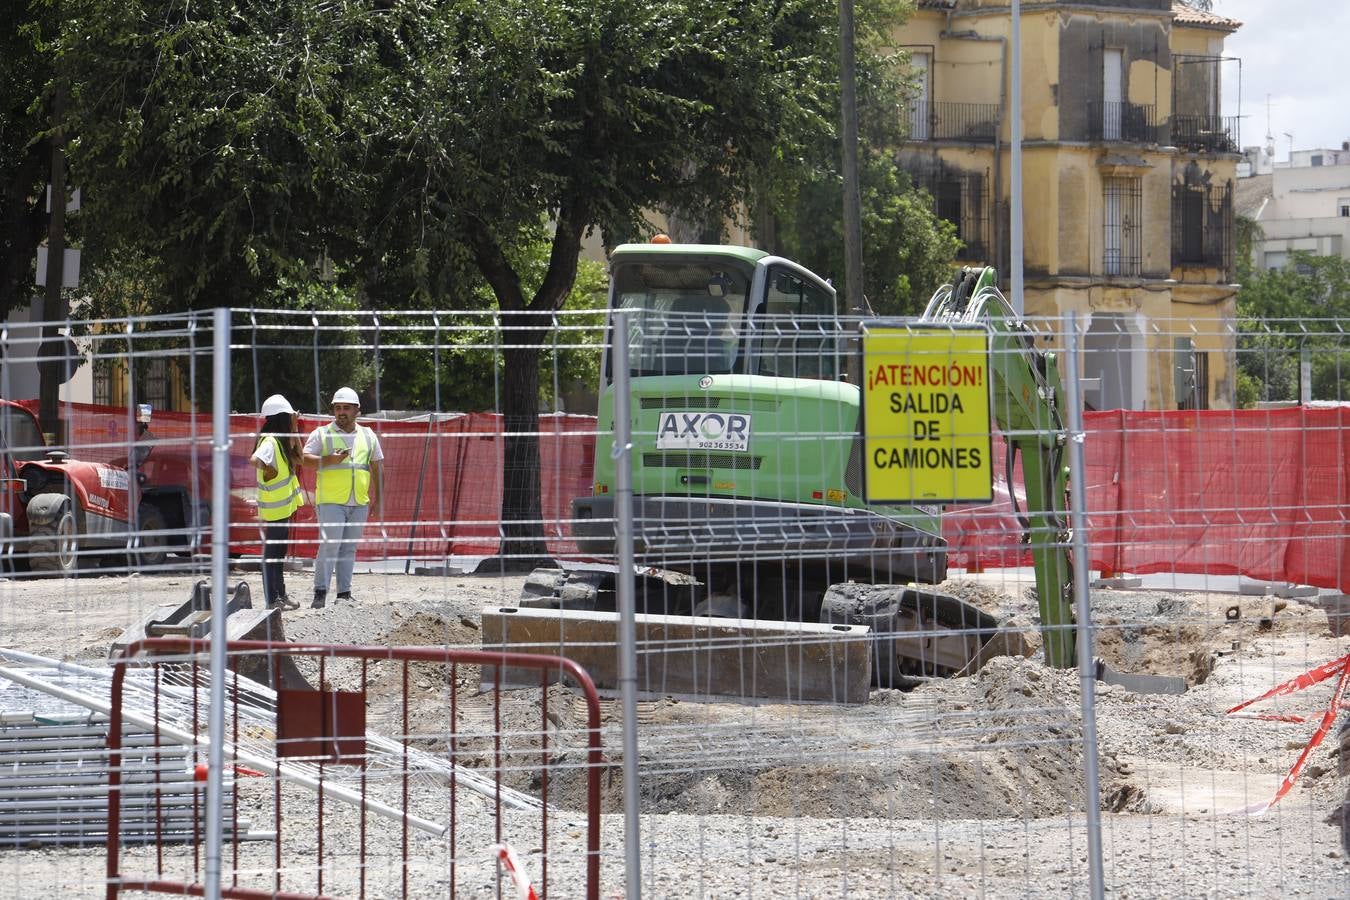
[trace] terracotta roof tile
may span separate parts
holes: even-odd
[[[1181,0],[1173,0],[1172,7],[1174,18],[1174,22],[1187,25],[1197,25],[1223,28],[1230,31],[1235,31],[1241,26],[1242,22],[1198,9]]]

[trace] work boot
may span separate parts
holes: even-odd
[[[273,600],[267,607],[270,609],[295,610],[299,608],[300,604],[291,600],[287,595],[281,595]]]
[[[314,593],[314,597],[310,607],[313,609],[317,609],[325,607],[326,603],[326,592],[317,590]]]
[[[353,600],[352,595],[350,591],[340,591],[337,595],[337,599],[342,600],[349,601],[349,602]]]

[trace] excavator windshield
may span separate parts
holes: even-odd
[[[615,267],[614,308],[631,311],[628,336],[631,376],[726,374],[742,370],[742,326],[751,274],[728,260],[670,260],[655,262],[634,262]]]

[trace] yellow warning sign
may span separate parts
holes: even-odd
[[[863,362],[862,411],[865,498],[872,503],[934,503],[988,501],[992,499],[991,416],[988,330],[981,326],[903,325],[876,323],[863,325],[861,348]]]

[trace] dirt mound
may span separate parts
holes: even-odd
[[[880,690],[864,708],[757,707],[752,713],[737,706],[676,703],[646,705],[647,718],[666,735],[661,744],[642,744],[642,809],[654,813],[728,814],[821,819],[854,816],[900,819],[976,820],[1061,817],[1085,806],[1077,671],[1050,671],[1035,661],[1018,658],[995,658],[977,677],[929,682],[910,694]],[[1103,757],[1100,783],[1103,805],[1112,810],[1145,809],[1145,797],[1114,758]],[[790,740],[746,743],[735,753],[716,752],[709,741],[748,714],[765,735],[777,729],[801,742],[800,752],[794,755]],[[551,796],[569,805],[582,797],[581,771],[557,770]],[[611,813],[622,809],[622,785],[616,767],[602,784],[603,807]],[[821,755],[820,745],[808,745],[821,738],[838,751],[825,766],[805,762]],[[911,723],[924,720],[934,723],[931,728],[915,728]]]
[[[447,616],[425,611],[417,611],[406,617],[398,613],[393,614],[393,627],[379,638],[378,643],[393,646],[477,647],[479,640],[478,624],[463,616]]]

